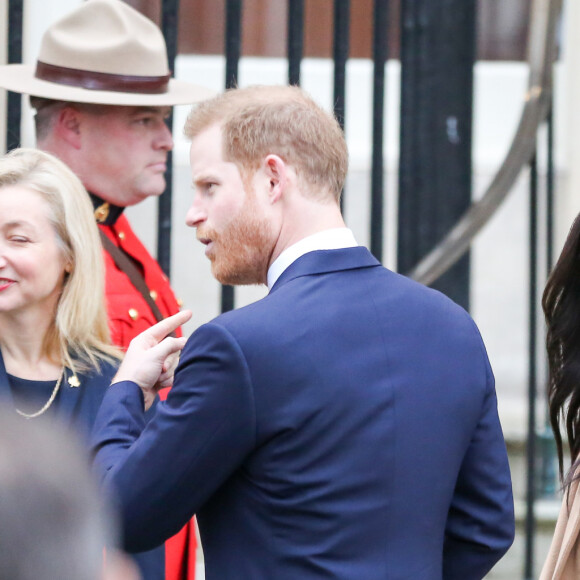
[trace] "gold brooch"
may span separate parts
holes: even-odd
[[[68,378],[68,382],[71,388],[72,387],[80,387],[80,382],[76,375],[72,375],[72,376]]]

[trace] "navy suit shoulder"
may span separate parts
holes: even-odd
[[[390,324],[399,325],[410,333],[416,331],[419,337],[428,338],[432,333],[436,342],[447,333],[446,339],[451,341],[455,347],[461,347],[461,343],[467,339],[482,355],[480,372],[486,374],[487,354],[479,330],[470,315],[460,306],[439,291],[427,287],[384,267],[363,246],[341,250],[329,250],[308,253],[295,262],[285,271],[267,296],[254,303],[218,316],[212,323],[221,325],[235,336],[243,336],[254,345],[268,341],[255,330],[271,328],[273,334],[279,334],[279,329],[288,322],[292,323],[300,313],[300,309],[311,314],[313,308],[317,316],[330,309],[338,314],[338,309],[355,310],[356,306],[364,303],[377,312],[376,323],[383,315],[378,312],[383,307]],[[336,320],[336,324],[348,329],[348,323]],[[302,319],[302,324],[307,325],[309,319]]]

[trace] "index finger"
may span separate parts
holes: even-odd
[[[168,317],[143,332],[143,334],[147,334],[159,342],[180,326],[190,320],[192,313],[190,310],[179,311],[177,314]]]

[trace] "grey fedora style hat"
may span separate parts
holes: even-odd
[[[86,103],[135,106],[167,106],[193,103],[215,95],[214,91],[191,83],[170,78],[165,40],[160,29],[150,20],[121,0],[87,0],[78,8],[51,26],[44,34],[36,65],[15,64],[0,66],[0,88],[20,93],[57,100]]]

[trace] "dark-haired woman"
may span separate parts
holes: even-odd
[[[550,419],[556,442],[560,476],[563,486],[564,496],[551,547],[539,580],[580,580],[580,360],[580,216],[577,216],[572,226],[558,261],[546,285],[542,302],[547,324],[547,350],[549,366],[548,398]],[[565,457],[564,445],[566,439],[569,445],[571,466],[564,470]]]

